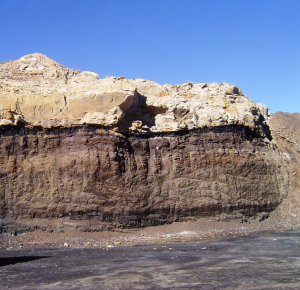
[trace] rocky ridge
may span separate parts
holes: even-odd
[[[238,87],[224,83],[219,84],[193,83],[189,82],[179,85],[160,85],[155,82],[142,79],[126,79],[122,77],[108,77],[100,80],[97,74],[90,72],[81,72],[69,69],[41,54],[35,53],[23,57],[18,60],[5,63],[0,65],[0,77],[1,81],[0,92],[0,126],[16,125],[21,122],[29,126],[41,126],[45,128],[58,127],[66,127],[82,125],[95,125],[119,131],[142,132],[170,132],[216,126],[239,125],[247,126],[264,136],[265,132],[263,128],[267,115],[267,107],[262,104],[256,104],[243,95]]]
[[[260,213],[269,212],[279,208],[281,203],[297,193],[297,175],[298,149],[280,141],[285,133],[278,129],[276,113],[270,120],[266,106],[252,102],[235,86],[227,84],[201,84],[188,82],[180,85],[160,85],[151,81],[139,79],[128,80],[122,77],[108,77],[101,80],[95,73],[75,71],[67,68],[41,54],[35,53],[0,65],[0,215],[2,219],[2,231],[17,228],[17,232],[39,228],[40,221],[34,225],[33,219],[68,220],[93,220],[93,227],[84,230],[95,231],[120,227],[137,227],[162,224],[194,218],[213,216],[219,219],[238,219],[244,222]],[[298,128],[299,122],[297,118],[294,125]]]

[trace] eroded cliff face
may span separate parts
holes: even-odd
[[[269,123],[272,133],[272,142],[280,154],[284,156],[283,165],[288,172],[288,194],[287,196],[276,210],[284,221],[292,225],[300,225],[300,216],[299,212],[300,204],[300,136],[300,113],[289,113],[277,112],[271,116]]]
[[[2,217],[56,217],[95,218],[126,226],[149,225],[170,222],[191,216],[199,217],[215,215],[221,213],[231,213],[249,216],[261,211],[272,211],[287,193],[287,175],[280,162],[281,156],[273,149],[271,144],[258,138],[252,138],[247,129],[241,125],[198,130],[184,133],[148,136],[116,136],[94,128],[72,128],[44,131],[16,128],[2,132],[1,141],[1,207]]]
[[[0,214],[2,219],[28,218],[55,218],[92,219],[110,223],[116,227],[132,227],[162,224],[194,217],[214,216],[222,213],[232,217],[244,218],[275,209],[287,195],[289,190],[289,170],[286,165],[288,157],[274,146],[267,121],[268,117],[266,106],[251,102],[237,87],[226,84],[203,84],[161,85],[145,80],[129,80],[111,77],[100,81],[94,73],[69,70],[40,54],[33,54],[16,61],[1,64],[0,124]]]

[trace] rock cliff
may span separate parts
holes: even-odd
[[[92,219],[108,223],[116,227],[134,227],[167,223],[193,217],[224,215],[245,220],[259,212],[269,212],[275,209],[290,192],[290,155],[274,142],[266,105],[253,103],[235,86],[225,84],[186,83],[179,85],[160,85],[151,81],[139,79],[128,80],[122,77],[108,77],[102,80],[94,73],[68,69],[43,55],[35,53],[0,65],[0,215],[3,220],[33,218],[55,218]]]
[[[112,129],[119,132],[133,132],[150,133],[180,131],[215,126],[238,125],[245,126],[262,135],[266,134],[264,126],[267,113],[266,106],[252,102],[235,86],[227,84],[197,84],[188,82],[180,85],[160,85],[151,81],[140,79],[129,80],[122,77],[108,77],[100,80],[95,73],[74,71],[66,68],[43,55],[35,53],[35,54],[25,56],[18,60],[1,64],[0,70],[1,82],[0,125],[7,126],[22,124],[45,128],[93,125]]]

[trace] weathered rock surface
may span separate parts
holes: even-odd
[[[300,224],[300,216],[299,212],[300,204],[300,136],[300,113],[289,113],[277,112],[271,116],[269,123],[272,133],[273,140],[272,141],[278,152],[285,157],[283,165],[286,167],[289,174],[288,181],[288,195],[277,210],[279,212],[282,219],[291,224]]]
[[[60,126],[65,127],[76,126],[85,124],[106,127],[119,131],[148,132],[165,132],[196,129],[207,126],[244,125],[258,132],[262,135],[266,133],[263,129],[267,115],[267,109],[265,105],[254,103],[244,96],[239,88],[225,83],[219,84],[197,84],[188,82],[180,85],[167,85],[161,86],[155,82],[141,79],[128,80],[121,77],[111,77],[100,80],[95,73],[70,70],[41,54],[37,53],[25,56],[18,60],[1,64],[0,69],[1,84],[0,89],[0,125],[16,125],[20,123],[47,128]]]
[[[92,219],[110,223],[117,227],[132,227],[167,223],[192,217],[213,216],[222,213],[232,217],[244,218],[260,212],[269,212],[275,209],[290,192],[291,176],[288,157],[274,140],[268,124],[267,108],[263,105],[252,102],[237,87],[227,84],[203,84],[187,83],[180,85],[167,85],[161,86],[154,82],[139,79],[129,80],[119,77],[111,77],[100,80],[95,73],[70,70],[40,54],[32,54],[0,65],[0,216],[5,220],[19,218],[55,218]]]
[[[180,135],[142,137],[132,136],[117,136],[106,134],[93,128],[58,129],[46,131],[35,131],[21,128],[2,131],[1,142],[1,177],[2,215],[13,217],[54,217],[71,216],[94,217],[106,221],[115,221],[127,225],[148,224],[174,221],[183,217],[212,215],[223,212],[228,213],[238,209],[243,215],[252,215],[259,211],[272,211],[287,193],[286,182],[287,174],[281,166],[282,157],[271,146],[258,138],[252,138],[244,127],[232,126],[230,127],[218,127],[208,130],[199,130]]]

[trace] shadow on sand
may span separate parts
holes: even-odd
[[[0,267],[7,266],[5,265],[10,265],[19,263],[23,263],[32,261],[40,259],[48,258],[52,256],[22,256],[20,257],[10,257],[0,258]]]

